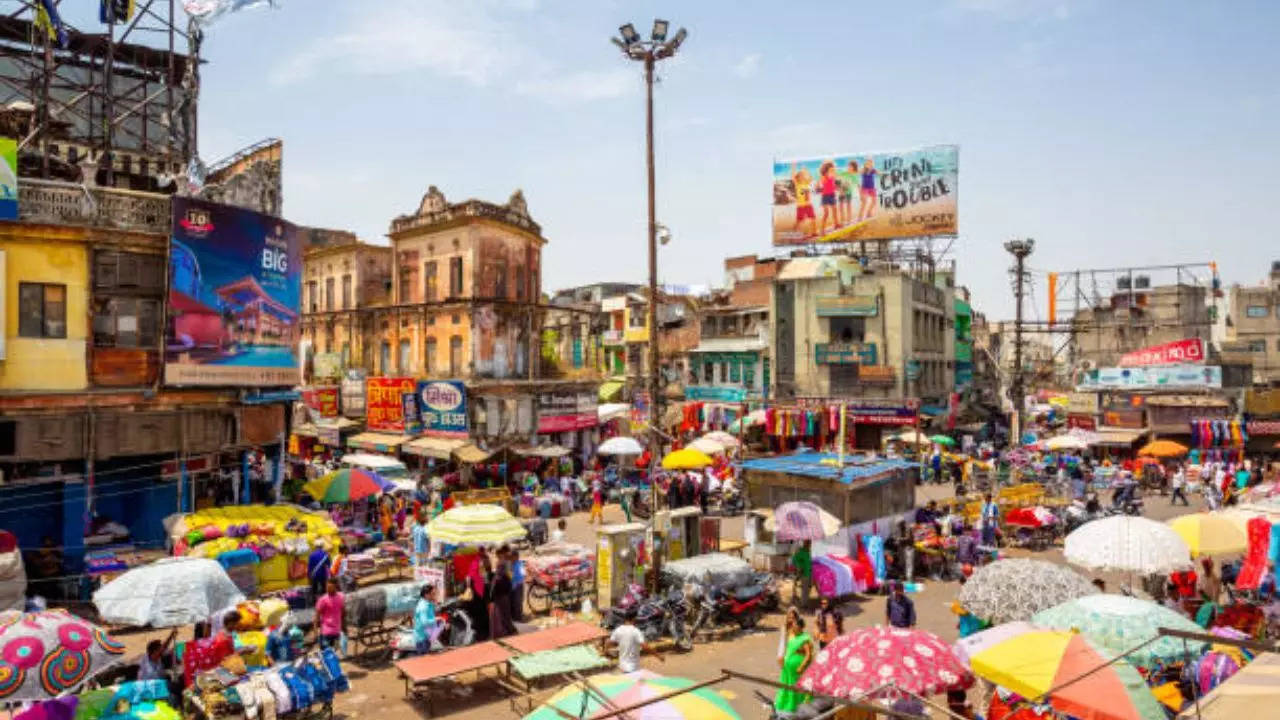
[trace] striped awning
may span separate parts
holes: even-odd
[[[347,447],[384,452],[395,452],[403,444],[413,438],[409,436],[370,432],[364,432],[352,436],[346,440]]]

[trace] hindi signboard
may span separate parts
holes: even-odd
[[[462,381],[420,381],[418,385],[418,397],[425,434],[433,436],[463,438],[468,437],[467,389]]]
[[[406,393],[413,394],[416,389],[416,381],[410,377],[373,377],[366,380],[366,429],[373,431],[388,431],[400,433],[405,432],[404,402],[402,397]]]
[[[1168,343],[1148,347],[1124,354],[1120,359],[1119,367],[1155,366],[1185,364],[1202,364],[1206,357],[1204,340],[1197,338],[1189,338]]]

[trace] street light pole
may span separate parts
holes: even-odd
[[[648,357],[649,371],[647,380],[650,415],[650,498],[651,520],[656,516],[659,499],[658,488],[652,473],[661,456],[661,437],[657,431],[662,409],[659,375],[659,356],[657,316],[658,298],[657,275],[657,237],[653,94],[655,62],[674,55],[689,33],[682,27],[671,39],[667,38],[669,23],[658,18],[654,23],[649,41],[643,40],[631,23],[619,27],[621,37],[612,39],[628,59],[643,62],[646,91],[646,124],[647,204],[648,294],[647,322],[648,330]],[[656,590],[661,551],[657,548],[649,548],[654,564],[653,580]]]

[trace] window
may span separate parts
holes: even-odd
[[[1265,340],[1258,339],[1249,341],[1249,352],[1257,353],[1261,353],[1265,352],[1266,348]]]
[[[646,326],[647,309],[638,305],[632,307],[628,314],[630,327],[635,328],[642,328]]]
[[[437,300],[437,290],[438,286],[437,273],[437,261],[430,261],[425,263],[424,268],[424,301],[431,302]]]
[[[155,348],[157,344],[158,325],[161,314],[159,300],[135,298],[102,298],[95,301],[93,320],[93,344],[98,347],[143,348]]]
[[[463,257],[454,257],[450,259],[450,297],[460,297],[463,293]]]
[[[702,320],[701,336],[709,338],[715,337],[717,324],[715,316],[707,316]]]
[[[342,310],[348,310],[353,308],[352,301],[352,276],[349,274],[344,274],[342,280]]]
[[[703,379],[706,384],[713,384],[715,381],[714,376],[715,364],[710,362],[703,363]]]
[[[399,341],[398,364],[397,369],[401,372],[412,372],[411,353],[411,342],[407,339],[403,339]]]
[[[61,284],[19,283],[19,335],[23,337],[44,338],[66,338],[66,286]]]
[[[309,311],[313,313],[318,311],[319,306],[317,294],[317,281],[309,281],[307,284],[307,291]]]
[[[521,264],[515,264],[515,299],[519,301],[524,301],[526,294],[526,278],[524,268]]]
[[[457,377],[461,372],[462,360],[462,337],[453,335],[450,339],[450,361],[449,366],[451,376]]]
[[[457,313],[453,313],[451,316],[451,320],[452,324],[456,325],[460,323],[461,316]]]
[[[425,342],[424,355],[424,373],[431,376],[436,370],[437,339],[433,337],[428,337]]]
[[[493,296],[497,298],[507,299],[507,266],[505,260],[498,260],[494,266],[494,274]]]
[[[350,367],[351,359],[351,347],[349,343],[343,343],[341,351],[341,360],[343,368]]]
[[[729,381],[729,366],[727,362],[721,362],[719,366],[720,368],[720,382],[723,384],[727,384]]]
[[[334,311],[335,295],[335,279],[331,277],[325,280],[325,294],[326,292],[325,307],[326,311]]]
[[[1246,316],[1250,318],[1263,318],[1268,316],[1269,314],[1267,307],[1260,305],[1249,305],[1246,309]]]

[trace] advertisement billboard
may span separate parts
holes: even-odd
[[[301,282],[301,254],[295,226],[280,219],[248,210],[190,198],[173,197],[173,222],[169,261],[169,290],[164,375],[166,384],[190,386],[275,386],[299,384],[301,377],[297,348]]]
[[[410,377],[371,377],[366,380],[366,400],[365,404],[366,428],[371,431],[406,432],[403,394],[413,395],[416,391],[416,380]]]
[[[302,401],[307,409],[315,413],[319,418],[328,419],[337,418],[339,410],[339,387],[319,387],[302,390]]]
[[[941,145],[896,152],[855,153],[773,162],[773,245],[786,245],[830,243],[954,234],[958,232],[958,145]]]
[[[0,137],[0,220],[15,220],[19,218],[18,203],[17,144],[14,138]]]
[[[1151,389],[1197,389],[1210,388],[1217,389],[1222,387],[1222,368],[1218,366],[1192,365],[1174,365],[1157,367],[1102,368],[1086,373],[1078,390],[1105,389],[1146,390]]]
[[[598,421],[597,406],[598,398],[592,393],[542,393],[538,400],[538,433],[549,433],[570,431],[595,427]]]
[[[1120,367],[1129,367],[1203,363],[1205,359],[1205,342],[1198,338],[1190,338],[1144,348],[1124,354],[1119,361]]]
[[[424,433],[431,436],[464,438],[469,436],[468,427],[467,394],[465,384],[460,381],[419,381],[417,391]]]

